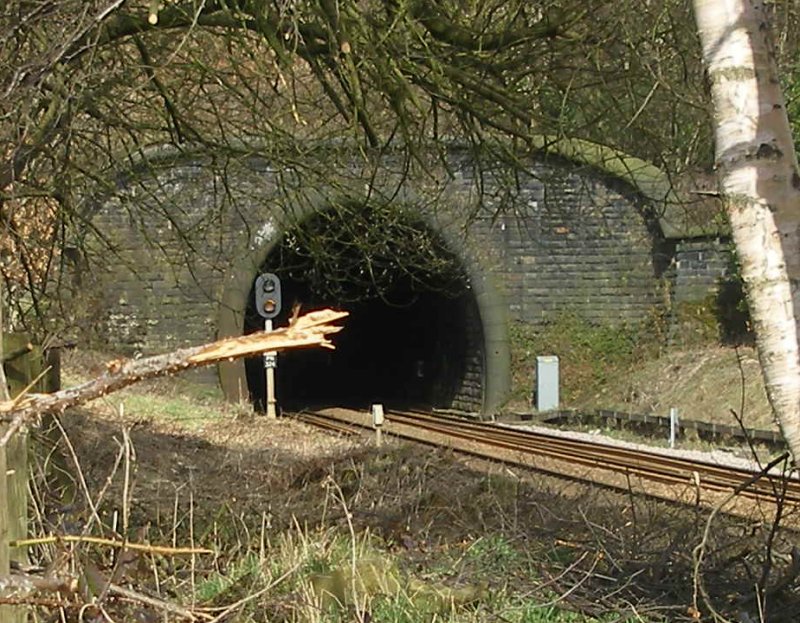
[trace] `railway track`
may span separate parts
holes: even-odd
[[[415,411],[388,411],[383,429],[385,433],[418,442],[451,448],[461,452],[572,478],[625,488],[632,487],[632,479],[641,484],[654,483],[657,487],[656,496],[681,501],[713,503],[734,492],[741,498],[756,501],[782,502],[800,508],[800,479],[782,477],[777,473],[764,473],[671,455],[534,431],[515,429],[448,416]],[[340,434],[360,434],[372,427],[371,415],[341,408],[296,414],[298,419]],[[645,492],[653,493],[652,486]]]

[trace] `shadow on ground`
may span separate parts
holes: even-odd
[[[711,608],[737,621],[759,620],[755,586],[766,587],[766,621],[797,621],[800,614],[796,583],[798,561],[791,534],[775,533],[758,522],[718,516],[708,532],[700,586],[695,585],[693,550],[702,540],[708,512],[512,469],[419,446],[390,443],[379,449],[364,441],[330,437],[296,422],[226,418],[194,431],[171,430],[154,421],[118,421],[80,410],[63,419],[92,498],[107,488],[100,510],[105,525],[119,524],[125,473],[119,461],[126,426],[135,454],[131,483],[129,533],[153,541],[214,547],[220,554],[205,569],[199,561],[192,574],[217,573],[243,552],[271,546],[286,532],[332,530],[343,535],[367,533],[405,569],[419,577],[442,577],[449,582],[481,582],[489,595],[500,592],[558,602],[595,616],[619,613],[619,620],[712,620]],[[45,530],[79,531],[90,515],[63,438],[47,469],[50,495],[44,507]],[[475,620],[504,620],[487,598]],[[285,618],[265,606],[264,621]]]

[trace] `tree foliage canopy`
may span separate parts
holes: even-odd
[[[110,174],[153,145],[202,146],[219,154],[261,154],[278,165],[324,171],[325,163],[313,146],[320,141],[350,141],[365,152],[401,146],[413,163],[418,153],[454,139],[513,161],[515,149],[530,147],[532,135],[580,137],[624,150],[674,173],[711,164],[707,100],[689,3],[684,0],[663,2],[576,0],[220,0],[8,0],[0,11],[0,91],[4,103],[0,120],[0,213],[5,229],[5,274],[36,290],[54,255],[34,250],[57,248],[73,231],[84,227],[81,199],[110,184]],[[24,228],[34,214],[41,220],[33,237]]]
[[[5,121],[17,123],[3,131],[4,151],[14,156],[15,168],[3,170],[3,184],[20,175],[33,150],[49,147],[50,158],[62,161],[138,147],[148,143],[200,141],[211,144],[267,136],[275,142],[353,132],[374,148],[401,137],[408,143],[450,135],[478,137],[493,130],[525,140],[530,133],[577,135],[627,150],[661,165],[696,164],[709,157],[698,134],[706,107],[696,43],[686,3],[605,2],[496,0],[318,1],[280,2],[261,0],[143,2],[58,0],[45,2],[11,0],[3,11],[0,80],[9,105]],[[61,149],[84,142],[67,157]]]

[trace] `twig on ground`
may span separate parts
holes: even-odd
[[[741,601],[741,603],[748,603],[758,597],[759,612],[766,607],[766,599],[787,584],[780,581],[770,589],[766,588],[772,571],[773,549],[785,508],[785,498],[787,483],[784,477],[777,484],[774,475],[767,473],[767,477],[773,492],[776,502],[776,508],[774,518],[770,526],[766,544],[766,554],[760,577],[756,585],[756,590],[753,595]],[[744,424],[743,412],[745,403],[744,384],[744,373],[741,363],[741,358],[737,357],[742,377],[742,401],[740,413],[730,408],[730,412],[743,432],[752,457],[761,469],[762,464],[758,455],[755,445]],[[787,572],[790,576],[790,583],[796,577],[800,569],[792,570],[798,562],[792,549],[792,566]],[[784,465],[784,474],[786,470]]]
[[[536,586],[534,590],[529,591],[522,596],[528,597],[550,586],[557,585],[560,580],[575,569],[586,557],[589,553],[588,551],[584,551],[580,556],[565,569],[555,577],[552,577],[546,581]]]
[[[125,557],[125,552],[129,552],[130,548],[126,547],[128,540],[127,536],[129,527],[128,519],[131,499],[130,467],[132,460],[135,460],[135,455],[127,428],[122,427],[122,443],[115,439],[124,454],[124,462],[122,498],[122,528],[121,533],[124,537],[124,544],[121,553],[115,557],[114,565],[104,586],[98,595],[98,601],[102,601],[111,587],[113,579],[117,578]],[[124,418],[124,406],[120,402],[120,419]],[[113,528],[114,532],[118,532],[116,524],[116,512]],[[88,531],[82,532],[85,536]]]
[[[145,594],[112,583],[108,585],[108,593],[141,603],[178,616],[194,621],[200,618],[207,620],[212,620],[212,616],[205,614],[192,611],[173,603],[149,596]]]
[[[91,515],[89,521],[96,521],[102,530],[102,522],[99,516],[97,508],[93,501],[78,457],[73,445],[61,423],[58,417],[54,417],[53,421],[58,428],[66,445],[74,465],[76,474],[82,491],[88,505],[91,511]]]
[[[106,480],[98,494],[94,504],[94,508],[100,508],[103,501],[114,480],[115,475],[118,470],[124,455],[124,448],[120,447],[114,461],[113,465],[106,478]],[[94,512],[87,521],[82,531],[84,535],[88,534],[96,520],[100,522],[99,517]],[[100,529],[102,532],[102,523],[99,523]],[[91,499],[88,503],[92,504]],[[66,432],[63,433],[66,437]]]
[[[77,580],[71,575],[48,574],[44,576],[40,576],[24,573],[12,572],[11,574],[0,577],[0,596],[5,599],[11,599],[22,600],[32,598],[38,593],[48,593],[73,594],[77,588]]]
[[[224,607],[206,608],[198,608],[197,611],[204,612],[218,612],[219,614],[208,622],[211,623],[218,623],[239,608],[269,592],[297,571],[301,566],[300,562],[273,581],[267,586],[262,589],[243,598],[234,603]]]
[[[34,606],[54,609],[64,607],[68,605],[68,602],[53,599],[41,598],[26,598],[0,597],[0,605],[21,606]]]
[[[122,549],[127,549],[161,555],[182,555],[215,554],[213,550],[203,548],[159,546],[146,544],[133,543],[122,540],[89,536],[71,535],[56,535],[45,537],[12,541],[10,547],[21,547],[62,542],[88,543]]]
[[[544,608],[553,606],[563,601],[591,577],[593,576],[594,570],[603,557],[600,552],[596,552],[594,558],[590,567],[579,580],[556,598],[538,606]],[[584,559],[589,552],[585,552],[576,563]]]
[[[701,541],[694,549],[693,554],[694,558],[693,573],[693,600],[692,607],[699,616],[700,596],[714,618],[723,622],[729,621],[715,610],[706,591],[702,579],[701,568],[712,525],[717,515],[726,505],[743,491],[768,474],[771,469],[789,459],[789,453],[785,452],[771,461],[758,472],[739,485],[712,510],[706,522]]]

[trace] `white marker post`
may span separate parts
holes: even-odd
[[[674,407],[670,407],[670,423],[669,444],[670,448],[674,448],[675,446],[678,429],[679,422],[678,421],[678,409]]]
[[[376,432],[376,444],[379,448],[382,444],[382,428],[385,419],[383,405],[381,404],[372,404],[372,410],[373,426]]]

